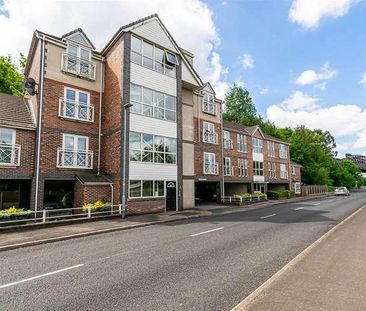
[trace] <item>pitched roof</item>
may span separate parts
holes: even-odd
[[[78,28],[74,30],[67,33],[63,35],[62,35],[61,39],[64,39],[69,37],[73,35],[73,34],[80,33],[83,35],[91,47],[95,50],[95,47],[91,41],[85,33],[81,28]]]
[[[190,63],[186,58],[183,52],[176,42],[173,37],[163,23],[158,15],[158,14],[155,13],[145,17],[123,26],[119,28],[117,32],[115,33],[102,50],[101,53],[102,55],[106,55],[106,54],[110,48],[119,37],[124,33],[129,31],[129,28],[145,22],[152,19],[156,19],[166,33],[169,38],[177,50],[179,51],[180,55],[188,68],[195,78],[199,84],[200,85],[204,84],[203,83],[200,77],[196,71]]]
[[[86,175],[78,175],[76,176],[79,181],[83,184],[86,185],[109,185],[114,183],[104,175],[88,174],[84,174]]]
[[[303,167],[302,165],[298,163],[291,160],[291,164],[292,166]]]
[[[255,131],[260,127],[257,126],[251,126],[247,127],[244,127],[246,131],[252,135],[253,135]]]
[[[289,143],[283,141],[275,137],[265,133],[263,133],[263,134],[266,139],[278,142],[289,145]]]
[[[250,134],[245,128],[243,125],[236,123],[224,120],[223,121],[223,128],[225,129],[234,130],[246,134],[250,135]]]
[[[28,129],[35,130],[35,125],[34,116],[30,102],[25,98],[7,94],[3,93],[0,93],[0,126],[4,126],[16,128]]]

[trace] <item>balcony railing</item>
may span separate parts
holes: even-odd
[[[93,165],[93,151],[72,150],[59,148],[57,151],[57,167],[62,168],[86,169],[92,169]]]
[[[88,79],[95,80],[95,64],[92,62],[79,58],[67,53],[63,53],[62,56],[62,60],[61,69],[66,72],[74,74],[80,77],[83,77]]]
[[[205,162],[203,165],[204,174],[214,175],[218,175],[219,173],[219,168],[217,163],[211,163]]]
[[[0,166],[19,166],[20,164],[20,158],[21,146],[16,144],[12,145],[6,144],[0,144]]]
[[[248,169],[242,166],[239,166],[238,169],[238,176],[241,177],[247,177],[248,175]]]
[[[225,149],[233,149],[233,143],[231,139],[223,139],[224,150]]]
[[[60,99],[59,104],[59,117],[77,120],[83,121],[94,122],[94,106],[89,104],[85,104],[77,102],[64,99]]]
[[[233,176],[233,167],[231,166],[224,166],[224,176]]]
[[[214,103],[212,103],[208,101],[202,100],[202,111],[206,113],[213,114],[211,115],[216,115],[216,104]]]
[[[215,144],[219,143],[218,142],[218,137],[217,133],[208,131],[203,131],[203,142]]]

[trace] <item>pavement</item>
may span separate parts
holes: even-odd
[[[230,213],[243,212],[248,210],[267,207],[288,202],[302,201],[311,199],[314,197],[300,197],[287,200],[268,201],[255,203],[250,205],[242,206],[207,204],[197,208],[183,211],[144,215],[130,216],[125,219],[115,217],[102,220],[101,219],[81,222],[69,222],[62,224],[58,223],[46,223],[45,225],[39,224],[35,227],[24,228],[24,226],[20,226],[15,230],[10,230],[5,227],[0,228],[0,234],[3,230],[2,238],[0,240],[0,251],[40,244],[48,243],[58,241],[86,236],[141,227],[171,222],[215,215],[220,215]],[[322,197],[325,195],[321,195],[317,197]]]
[[[366,229],[366,206],[356,212],[345,221],[340,224],[321,238],[293,260],[256,291],[249,296],[233,310],[235,311],[246,310],[277,310],[282,311],[305,310],[346,310],[350,311],[357,310],[366,310]]]
[[[311,244],[366,203],[366,193],[355,193],[348,197],[327,197],[298,202],[287,202],[276,205],[239,212],[188,219],[127,230],[106,233],[5,251],[1,252],[0,279],[0,310],[206,310],[230,310],[237,305]],[[360,274],[358,280],[354,274],[355,286],[362,286],[361,278],[366,274]],[[345,253],[338,250],[339,257]],[[351,252],[349,247],[344,250]]]

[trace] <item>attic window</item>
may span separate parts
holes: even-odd
[[[166,59],[167,63],[173,64],[175,65],[179,65],[178,61],[177,56],[173,53],[166,51]]]

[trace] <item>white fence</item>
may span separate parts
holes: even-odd
[[[45,209],[38,211],[28,211],[18,216],[15,215],[8,218],[8,220],[4,220],[0,219],[0,227],[4,227],[14,225],[22,225],[38,223],[46,223],[54,221],[66,220],[71,219],[93,219],[97,218],[115,216],[120,215],[123,219],[125,216],[125,211],[120,203],[119,205],[113,205],[104,207],[99,210],[93,210],[93,207],[82,207],[62,209]]]
[[[264,201],[267,200],[267,195],[263,194],[261,195],[254,195],[250,197],[246,197],[230,196],[225,196],[221,198],[222,203],[227,204],[237,204],[241,205],[244,204],[248,204],[260,201]]]
[[[304,185],[302,186],[301,187],[301,196],[307,196],[311,195],[316,194],[328,193],[328,189],[327,185]]]

